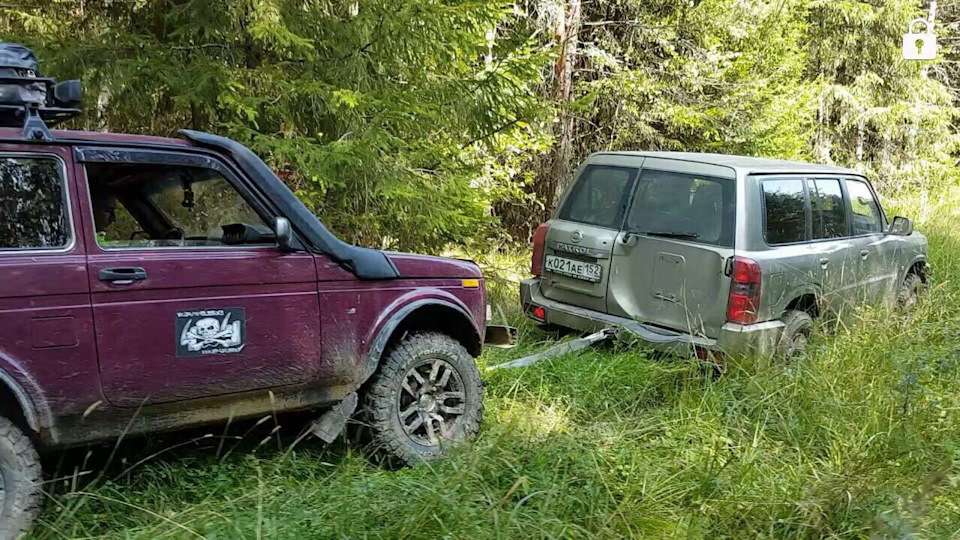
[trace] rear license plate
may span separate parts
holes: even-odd
[[[595,264],[551,255],[546,255],[545,265],[546,271],[592,282],[600,282],[602,274],[602,268],[599,264]]]

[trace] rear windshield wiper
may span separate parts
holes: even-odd
[[[641,231],[637,233],[653,236],[682,239],[696,239],[700,237],[699,233],[679,231]]]

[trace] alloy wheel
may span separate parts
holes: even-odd
[[[408,437],[415,442],[424,446],[438,446],[441,440],[449,440],[454,438],[465,411],[465,389],[460,375],[450,363],[442,359],[428,359],[408,370],[404,376],[401,391],[398,397],[398,414],[401,426]]]

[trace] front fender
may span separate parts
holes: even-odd
[[[392,335],[400,325],[410,314],[419,309],[428,306],[439,306],[453,310],[458,313],[468,321],[479,342],[483,335],[470,311],[462,301],[451,293],[438,289],[432,289],[428,291],[415,291],[401,297],[394,301],[384,313],[372,331],[369,340],[365,341],[371,344],[365,355],[366,366],[363,380],[367,379],[375,372],[381,357]]]
[[[918,263],[922,263],[926,268],[928,264],[926,255],[921,253],[920,254],[916,254],[904,264],[904,266],[899,269],[899,279],[895,286],[896,287],[900,287],[900,285],[906,277],[911,268]],[[925,274],[922,279],[926,281]]]

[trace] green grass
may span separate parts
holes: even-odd
[[[184,437],[125,444],[100,481],[92,482],[111,448],[98,449],[85,467],[83,454],[67,458],[58,473],[68,478],[55,484],[36,537],[383,538],[765,538],[804,537],[945,538],[960,536],[960,237],[954,197],[921,206],[917,200],[900,201],[903,214],[921,217],[916,226],[930,237],[934,282],[922,306],[908,319],[870,310],[831,335],[818,335],[809,360],[789,365],[745,361],[728,365],[721,377],[689,358],[653,359],[642,351],[620,346],[554,359],[529,368],[486,373],[486,416],[480,438],[442,462],[392,472],[372,465],[350,445],[342,442],[326,448],[309,440],[290,448],[291,436],[272,437],[272,421],[235,433],[245,440],[233,451],[235,439],[203,438],[121,473],[127,468]],[[502,279],[491,282],[494,300],[508,320],[518,323],[512,279],[522,274],[525,263],[499,256],[490,265]],[[512,351],[488,351],[480,365],[498,363],[548,345],[548,337],[520,320],[522,346]],[[69,478],[75,470],[94,470],[94,475]]]

